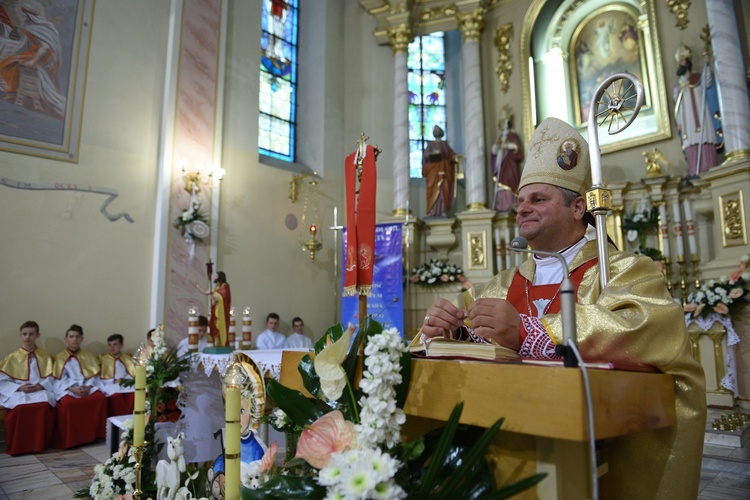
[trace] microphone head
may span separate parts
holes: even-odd
[[[522,236],[517,236],[512,240],[510,244],[510,248],[515,249],[526,249],[528,246],[528,241]]]

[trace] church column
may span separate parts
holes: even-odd
[[[479,8],[473,11],[456,15],[463,38],[462,53],[463,79],[463,111],[465,140],[464,145],[466,161],[466,202],[468,211],[486,209],[484,128],[483,121],[483,101],[481,83],[481,69],[479,39],[484,26],[483,9]]]
[[[722,117],[722,127],[725,144],[726,164],[750,156],[750,104],[747,92],[745,71],[743,67],[740,38],[737,26],[735,9],[731,0],[707,0],[706,5],[709,23],[711,27],[711,38],[716,67],[715,78],[719,80]]]
[[[393,172],[394,191],[393,206],[393,216],[406,215],[408,207],[409,185],[409,135],[408,108],[409,104],[407,54],[409,43],[415,38],[408,24],[404,23],[389,29],[388,34],[394,53],[394,109]]]

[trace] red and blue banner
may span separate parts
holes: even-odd
[[[386,328],[396,327],[403,337],[404,333],[403,261],[402,226],[399,222],[389,224],[377,224],[375,228],[375,255],[373,279],[371,293],[367,298],[367,313]],[[344,285],[343,280],[346,262],[346,234],[347,228],[344,228],[342,255],[342,293],[341,322],[345,327],[349,324],[359,325],[359,296],[343,296]]]

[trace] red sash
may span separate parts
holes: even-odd
[[[344,295],[369,295],[371,291],[373,278],[375,232],[375,215],[376,173],[375,150],[373,146],[366,145],[361,171],[358,177],[357,166],[357,159],[358,151],[346,156],[345,165],[346,207],[347,217],[346,257],[344,287]]]
[[[507,299],[519,314],[525,314],[535,317],[538,311],[534,305],[534,301],[540,299],[552,299],[552,302],[545,307],[545,314],[556,314],[560,312],[560,295],[558,292],[561,284],[535,285],[528,283],[528,298],[526,293],[527,281],[517,270],[508,291]],[[586,271],[590,268],[598,263],[598,257],[584,263],[575,269],[570,274],[570,278],[576,291],[576,301],[578,298],[577,293],[581,282]],[[522,328],[520,334],[520,342],[523,343],[527,334]]]

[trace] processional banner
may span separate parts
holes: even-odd
[[[403,337],[404,330],[403,297],[403,266],[402,225],[398,223],[377,224],[375,230],[375,252],[372,292],[367,298],[367,313],[387,328],[396,327]],[[341,291],[341,322],[345,327],[349,324],[360,325],[358,296],[344,296],[344,282],[342,278]],[[347,250],[346,245],[346,234],[347,228],[344,228],[342,255],[342,277],[344,276],[345,272]]]

